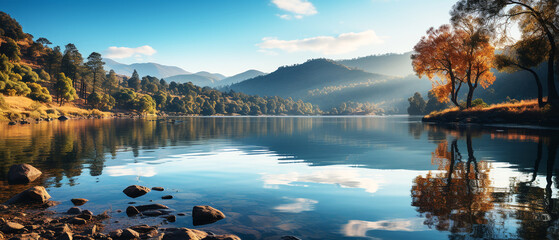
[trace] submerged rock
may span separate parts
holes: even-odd
[[[42,203],[40,204],[47,202],[51,197],[47,192],[45,188],[41,186],[36,186],[28,189],[16,195],[4,203],[5,204],[7,205],[12,204],[17,204],[38,203]]]
[[[12,165],[9,170],[8,175],[8,183],[11,184],[25,184],[31,182],[32,182],[38,178],[42,173],[41,171],[31,165],[27,164],[18,164],[16,165]]]
[[[134,198],[145,195],[146,193],[150,192],[150,189],[146,187],[137,185],[133,185],[129,186],[125,189],[122,191],[128,196]]]
[[[166,195],[161,197],[163,199],[171,199],[174,197],[170,195]]]
[[[210,206],[194,206],[193,209],[192,213],[193,223],[194,226],[203,225],[213,223],[225,218],[225,215],[220,211]]]
[[[164,191],[164,188],[162,187],[152,187],[152,190],[157,191]]]

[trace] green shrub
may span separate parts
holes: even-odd
[[[481,108],[486,108],[490,106],[481,99],[482,98],[478,98],[472,101],[472,107]]]

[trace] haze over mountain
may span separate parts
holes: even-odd
[[[413,70],[411,56],[413,52],[409,52],[401,54],[391,53],[380,55],[373,55],[362,57],[344,60],[337,60],[335,61],[346,66],[363,70],[368,72],[394,76],[404,77],[411,74],[415,74]]]
[[[165,78],[171,76],[183,74],[189,74],[191,73],[179,67],[163,65],[155,63],[140,63],[126,64],[120,63],[108,58],[104,58],[103,61],[105,62],[104,69],[108,72],[111,68],[118,74],[129,76],[131,76],[135,68],[140,76],[145,76],[147,75],[159,78]]]
[[[231,90],[264,96],[274,96],[289,97],[317,104],[324,109],[337,106],[346,101],[361,102],[374,102],[388,108],[398,108],[398,112],[402,111],[402,104],[416,91],[427,91],[431,86],[430,81],[412,76],[401,78],[380,74],[367,72],[359,69],[353,69],[328,59],[313,59],[302,64],[281,67],[269,74],[253,78],[230,86]]]

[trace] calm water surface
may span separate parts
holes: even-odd
[[[559,141],[559,132],[547,129],[484,128],[448,127],[422,124],[418,118],[402,117],[212,117],[206,118],[181,118],[173,124],[161,121],[120,119],[102,120],[77,120],[17,126],[0,125],[0,202],[31,185],[44,185],[54,200],[62,202],[53,209],[62,213],[71,206],[69,198],[80,197],[91,200],[81,208],[99,213],[108,210],[112,216],[108,230],[132,224],[146,223],[203,229],[219,233],[234,233],[245,239],[277,239],[281,236],[292,235],[305,239],[449,239],[490,238],[553,239],[559,237],[558,186],[556,152]],[[166,224],[161,218],[130,218],[116,210],[125,210],[131,200],[144,205],[152,200],[188,215]],[[38,181],[26,186],[8,186],[5,180],[9,166],[17,163],[31,163],[45,173]],[[228,218],[210,225],[193,227],[190,212],[194,205],[210,205],[224,212]],[[127,198],[121,191],[131,184],[166,187],[164,192],[151,192],[136,199]],[[174,195],[173,200],[160,200],[161,195]]]

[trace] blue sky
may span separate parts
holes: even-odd
[[[240,1],[222,0],[147,1],[141,0],[56,1],[0,0],[0,11],[4,11],[19,21],[25,31],[37,37],[45,37],[55,44],[62,46],[68,43],[74,43],[85,57],[95,51],[122,63],[145,62],[156,62],[161,64],[178,66],[192,72],[207,71],[231,75],[250,69],[271,72],[280,66],[301,63],[308,59],[322,57],[334,59],[341,59],[394,52],[399,53],[410,51],[429,27],[445,24],[449,22],[449,12],[455,0],[246,0]]]

